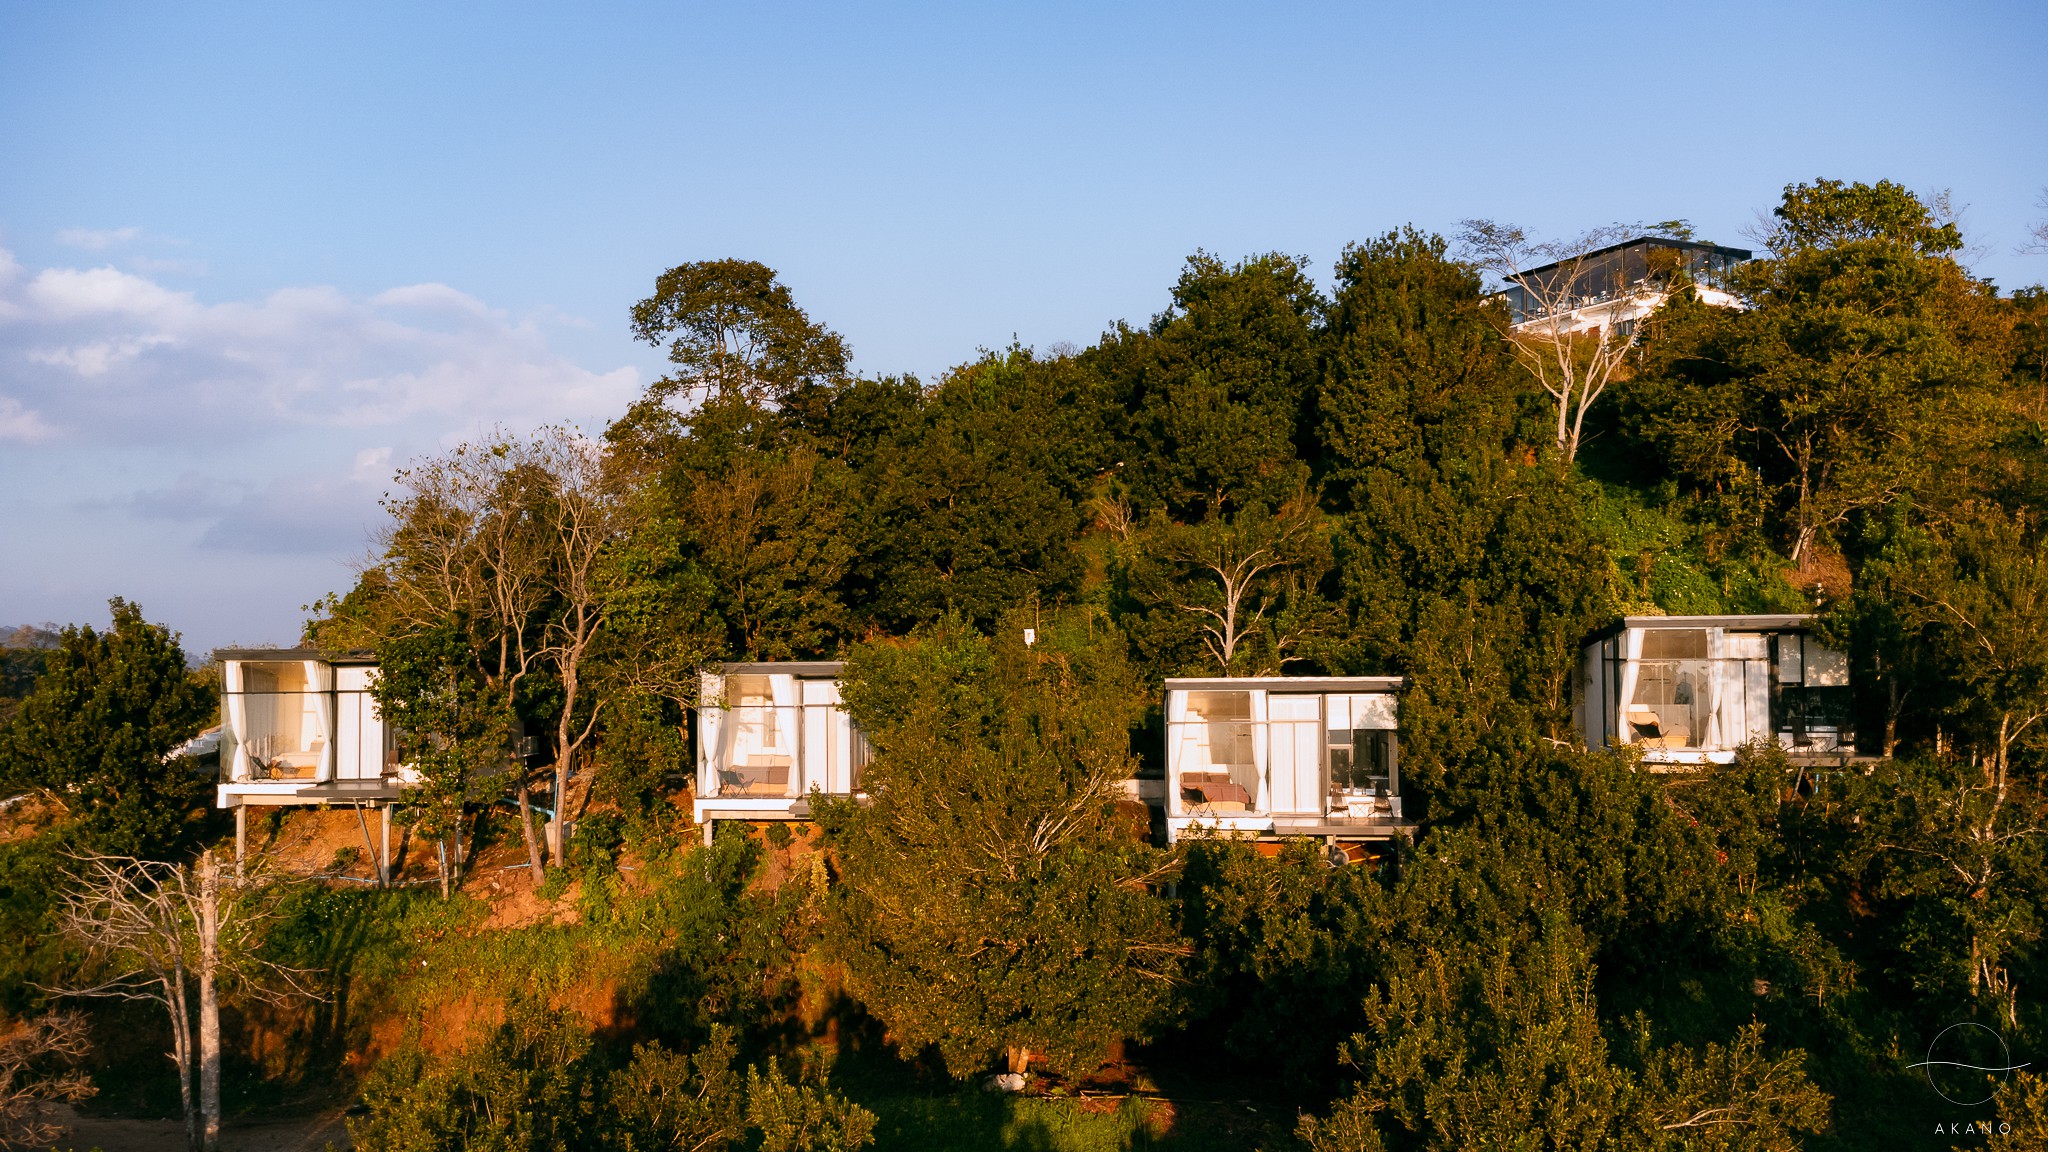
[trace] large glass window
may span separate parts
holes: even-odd
[[[311,781],[332,779],[334,761],[331,669],[321,661],[230,662],[227,675],[226,726],[235,740],[232,758],[223,760],[230,779],[236,781]]]
[[[1204,815],[1234,815],[1259,811],[1262,773],[1256,742],[1260,735],[1254,722],[1252,695],[1249,691],[1192,691],[1185,693],[1181,715],[1168,717],[1181,810]]]
[[[1692,748],[1701,746],[1706,739],[1712,693],[1713,664],[1709,659],[1709,636],[1705,629],[1649,629],[1642,634],[1642,649],[1627,710],[1628,740],[1649,748]]]
[[[1385,807],[1398,788],[1395,770],[1395,718],[1392,697],[1373,695],[1333,695],[1326,700],[1326,737],[1330,790],[1330,805],[1333,810],[1348,810],[1361,807]]]
[[[720,717],[724,730],[716,756],[717,793],[722,796],[783,798],[796,796],[800,781],[796,759],[800,707],[795,694],[796,686],[792,676],[738,674],[725,679],[726,707]]]

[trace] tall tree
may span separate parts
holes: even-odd
[[[1042,357],[1014,347],[954,371],[897,424],[886,448],[872,448],[859,477],[858,505],[849,517],[861,549],[849,579],[850,593],[865,599],[867,624],[897,633],[956,611],[983,627],[1036,596],[1048,602],[1076,592],[1084,571],[1075,543],[1082,527],[1081,505],[1105,464],[1102,382],[1070,357]]]
[[[195,1152],[217,1152],[221,1128],[222,1035],[219,997],[224,985],[236,981],[255,995],[276,999],[302,993],[302,973],[263,958],[258,947],[271,906],[264,896],[274,890],[260,872],[227,876],[209,851],[190,867],[102,854],[79,856],[71,885],[61,896],[61,931],[85,955],[77,984],[50,990],[60,995],[156,1002],[168,1012],[188,1145]]]
[[[117,598],[110,602],[113,629],[101,633],[88,626],[67,627],[45,656],[44,671],[17,714],[0,729],[0,785],[38,790],[74,817],[84,843],[100,850],[161,858],[197,829],[210,788],[189,760],[171,755],[211,717],[216,703],[210,685],[189,673],[178,638],[165,627],[145,622],[140,607]]]
[[[994,642],[950,621],[906,644],[871,644],[855,652],[844,686],[848,709],[875,747],[863,783],[872,800],[814,801],[842,869],[829,932],[858,996],[911,1053],[935,1045],[952,1075],[963,1078],[999,1061],[1009,1072],[1024,1073],[1030,1053],[1041,1053],[1056,1067],[1086,1070],[1116,1036],[1145,1036],[1171,1014],[1181,950],[1162,899],[1148,889],[1164,879],[1163,860],[1120,824],[1116,811],[1119,783],[1133,771],[1128,734],[1138,697],[1105,626],[1072,619],[1050,628],[1029,648],[1014,617]]]
[[[755,261],[725,259],[688,263],[671,268],[658,277],[653,295],[632,306],[632,327],[635,337],[658,347],[665,342],[677,371],[652,385],[645,402],[666,402],[671,396],[743,398],[756,402],[784,402],[804,388],[829,382],[843,375],[850,355],[842,337],[811,321],[773,270]]]
[[[1339,262],[1324,372],[1316,403],[1319,455],[1338,522],[1334,537],[1337,590],[1350,622],[1312,651],[1332,671],[1412,673],[1416,680],[1403,705],[1405,776],[1426,789],[1441,772],[1494,736],[1525,744],[1567,736],[1573,652],[1606,607],[1607,558],[1585,527],[1580,481],[1538,461],[1550,434],[1548,415],[1520,381],[1513,353],[1494,326],[1474,271],[1447,258],[1443,240],[1406,230],[1347,249]]]
[[[512,757],[511,740],[528,720],[547,721],[554,730],[556,808],[603,703],[590,695],[590,667],[613,602],[626,594],[618,580],[628,572],[609,562],[612,549],[635,534],[645,506],[607,472],[602,446],[566,428],[551,425],[524,437],[501,432],[400,471],[401,495],[386,501],[393,518],[378,559],[347,598],[326,603],[327,615],[309,630],[332,647],[367,647],[400,655],[408,638],[422,638],[434,654],[430,673],[405,679],[408,689],[439,694],[426,711],[442,710],[451,723],[484,701],[504,710],[496,723],[460,719],[460,731],[421,726],[407,732],[449,763],[485,764],[496,754],[514,773],[522,836],[538,884],[543,869],[542,848],[532,826],[529,774]],[[480,686],[467,696],[453,687],[460,679],[452,649],[433,638],[455,629]],[[396,681],[379,686],[380,704],[403,713],[408,710]],[[447,741],[482,740],[487,746],[459,751]],[[565,859],[559,841],[552,846],[555,864]]]
[[[1122,403],[1133,457],[1124,461],[1123,475],[1140,513],[1160,509],[1182,523],[1246,507],[1276,508],[1304,486],[1308,470],[1299,460],[1307,407],[1317,373],[1317,326],[1324,304],[1301,260],[1274,253],[1232,264],[1200,251],[1189,259],[1173,292],[1172,306],[1142,331],[1120,327],[1083,359],[1112,382]]]
[[[1677,477],[1697,490],[1746,499],[1799,566],[1855,516],[1881,507],[1924,481],[1938,462],[1984,430],[1974,416],[2005,359],[2003,321],[1991,286],[1970,276],[1953,258],[1964,242],[1954,223],[1898,185],[1822,181],[1787,188],[1766,238],[1772,256],[1736,269],[1730,281],[1755,307],[1738,311],[1680,304],[1651,324],[1640,378],[1629,390],[1650,449],[1671,461]]]

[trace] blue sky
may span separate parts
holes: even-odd
[[[2016,255],[2048,180],[2048,5],[2007,4],[1425,5],[131,5],[0,1],[0,621],[103,621],[107,596],[126,595],[185,634],[189,648],[293,639],[304,603],[350,584],[393,467],[494,425],[564,420],[599,429],[662,365],[626,334],[625,311],[665,266],[736,255],[775,266],[812,314],[848,336],[860,370],[933,375],[989,346],[1091,342],[1111,321],[1156,313],[1185,255],[1286,250],[1325,268],[1344,244],[1408,222],[1446,232],[1471,215],[1515,221],[1554,236],[1609,222],[1688,217],[1706,237],[1732,243],[1786,183],[1825,176],[1954,191],[1980,272],[2008,287],[2048,280],[2048,258]]]

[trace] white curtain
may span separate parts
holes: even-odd
[[[1742,662],[1729,657],[1726,632],[1717,628],[1708,631],[1708,650],[1712,672],[1709,681],[1711,693],[1709,730],[1703,746],[1710,749],[1725,749],[1737,746],[1747,739],[1742,693]]]
[[[1179,785],[1183,770],[1184,748],[1188,735],[1188,694],[1182,690],[1170,690],[1167,694],[1166,706],[1168,763],[1167,767],[1169,800],[1177,812],[1179,805]]]
[[[1250,691],[1251,738],[1253,757],[1253,777],[1246,790],[1252,794],[1251,810],[1258,811],[1266,809],[1269,788],[1270,757],[1269,752],[1270,727],[1268,723],[1267,694],[1264,690]]]
[[[325,782],[334,780],[336,760],[332,710],[333,699],[326,673],[328,669],[322,662],[309,660],[304,662],[307,697],[306,704],[312,716],[313,735],[320,743],[321,748],[316,771],[316,781]]]
[[[698,740],[697,755],[699,766],[697,793],[699,799],[718,795],[717,765],[730,761],[730,750],[725,743],[726,736],[724,710],[718,701],[706,695],[698,710]]]
[[[1629,627],[1622,632],[1622,664],[1619,697],[1613,712],[1616,722],[1613,732],[1618,743],[1629,743],[1633,739],[1627,718],[1628,710],[1634,699],[1640,671],[1640,662],[1644,638],[1644,630]]]
[[[226,729],[233,746],[229,775],[231,781],[245,781],[249,779],[248,738],[248,721],[242,664],[238,661],[226,661],[224,665],[224,685],[226,709]]]
[[[797,679],[792,675],[771,675],[769,679],[778,752],[790,757],[791,767],[789,781],[792,794],[800,794],[807,790],[806,770],[801,753],[801,710]]]

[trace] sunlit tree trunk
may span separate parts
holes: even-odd
[[[202,1126],[201,1145],[203,1152],[218,1152],[221,1124],[221,1042],[217,985],[219,922],[219,870],[210,852],[203,853],[198,864],[199,878],[198,922],[199,934],[199,1058],[200,1106]]]

